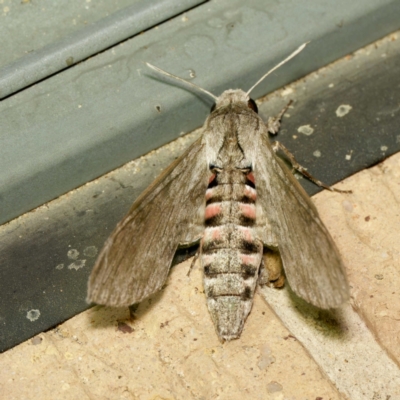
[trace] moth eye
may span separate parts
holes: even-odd
[[[211,108],[210,112],[213,113],[211,112],[215,111],[216,107],[216,103],[215,102]]]
[[[254,112],[258,113],[258,108],[254,100],[253,99],[249,99],[248,102],[248,107],[254,111]]]

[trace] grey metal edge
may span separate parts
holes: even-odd
[[[204,0],[142,0],[92,24],[38,50],[28,54],[14,62],[0,69],[0,100],[35,83],[102,51],[147,29],[204,2]]]
[[[209,2],[106,51],[0,102],[0,223],[3,223],[178,137],[183,132],[190,131],[201,125],[211,105],[177,86],[163,82],[163,77],[154,77],[142,63],[148,61],[166,70],[190,80],[217,94],[230,87],[249,88],[263,73],[305,41],[312,41],[303,53],[275,73],[253,92],[255,98],[267,93],[399,28],[400,2],[391,0],[373,1],[365,0],[349,3],[344,0],[315,2],[311,0],[292,2],[222,0]]]

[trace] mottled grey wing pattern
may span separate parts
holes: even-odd
[[[167,277],[172,260],[179,243],[193,240],[203,227],[199,226],[197,232],[194,225],[198,219],[199,209],[205,205],[205,193],[207,188],[209,172],[207,166],[204,146],[200,138],[177,160],[168,167],[133,204],[129,212],[117,226],[106,242],[100,254],[89,279],[88,292],[88,301],[113,306],[125,306],[139,302],[161,288]]]
[[[276,157],[269,142],[267,130],[263,124],[259,124],[254,138],[245,145],[245,152],[253,154],[254,172],[257,194],[257,200],[261,205],[262,210],[271,224],[273,233],[277,236],[279,250],[287,278],[291,287],[296,294],[312,304],[322,308],[333,308],[338,306],[348,299],[349,294],[347,281],[344,266],[338,251],[329,233],[320,218],[316,209],[311,200],[292,174],[280,159]]]

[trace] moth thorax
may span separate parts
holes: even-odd
[[[215,176],[212,180],[215,180],[214,185],[217,184],[246,184],[248,180],[247,176],[250,172],[250,170],[245,170],[233,168],[231,169],[226,169],[218,170],[216,169],[213,171]]]

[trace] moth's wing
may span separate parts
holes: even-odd
[[[296,294],[312,304],[321,308],[335,308],[349,298],[349,292],[345,269],[339,253],[328,231],[321,220],[315,207],[309,197],[282,161],[275,156],[268,139],[266,130],[264,125],[258,125],[259,132],[245,149],[252,157],[254,164],[254,172],[258,203],[269,222],[273,233],[277,238],[279,250],[286,275],[291,287]]]
[[[208,171],[205,153],[205,147],[199,139],[178,159],[169,166],[147,189],[134,203],[126,216],[122,219],[106,242],[97,260],[89,279],[87,301],[112,306],[125,306],[139,302],[161,288],[167,277],[172,260],[179,243],[195,241],[204,228],[198,223],[200,211],[205,205],[205,194],[208,182]]]

